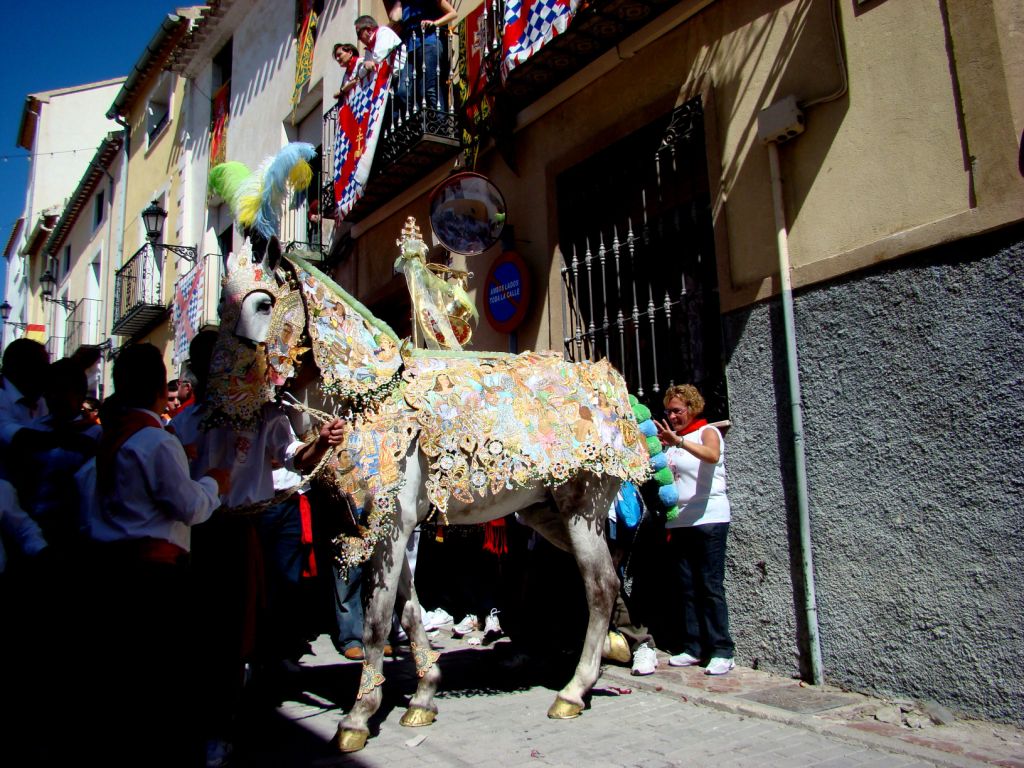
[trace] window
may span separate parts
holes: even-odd
[[[173,76],[165,71],[160,77],[149,98],[146,110],[146,127],[148,140],[151,145],[170,121],[170,111]]]
[[[105,193],[101,189],[94,198],[93,221],[93,231],[95,231],[103,222],[105,215]]]
[[[562,173],[557,180],[559,236],[562,259],[565,355],[573,361],[607,359],[624,374],[630,392],[660,413],[663,393],[672,384],[692,383],[700,389],[714,418],[728,418],[728,404],[722,356],[721,326],[701,99],[696,97],[669,114]]]
[[[64,247],[62,263],[59,272],[58,280],[62,279],[67,277],[70,271],[71,265],[71,249],[70,244]]]
[[[230,39],[213,59],[213,80],[212,84],[210,130],[210,167],[226,161],[227,153],[226,139],[230,117],[232,54],[232,42]]]

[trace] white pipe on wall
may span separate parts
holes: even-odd
[[[791,278],[791,269],[783,192],[783,184],[777,143],[772,141],[767,143],[770,166],[771,186],[776,232],[783,315],[787,374],[793,433],[793,445],[798,519],[800,559],[803,581],[803,610],[807,627],[812,684],[819,685],[823,682],[823,671],[818,624],[808,497],[804,436]]]

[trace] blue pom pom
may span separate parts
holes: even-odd
[[[659,498],[666,507],[670,507],[676,505],[679,499],[678,492],[674,484],[659,487],[658,492]]]
[[[646,436],[655,436],[657,433],[657,427],[652,420],[649,419],[639,424],[639,427],[642,434]]]
[[[660,453],[650,457],[650,463],[653,470],[656,471],[662,469],[668,465],[667,455],[664,453]]]

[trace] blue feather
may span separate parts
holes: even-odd
[[[641,433],[647,436],[655,436],[657,433],[657,427],[652,420],[649,419],[640,423],[639,426]]]
[[[651,467],[656,471],[661,469],[667,466],[668,460],[666,453],[661,453],[650,457]]]
[[[261,204],[254,225],[255,229],[268,238],[276,235],[280,221],[279,209],[287,190],[289,173],[294,166],[301,161],[308,161],[315,157],[316,149],[312,144],[301,142],[292,142],[283,147],[274,158],[264,165],[260,174],[263,179]]]

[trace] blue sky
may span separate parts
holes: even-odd
[[[77,0],[52,0],[47,3],[4,3],[4,43],[0,48],[0,203],[0,250],[5,245],[13,224],[22,213],[28,167],[27,152],[16,146],[17,134],[24,99],[28,94],[127,75],[166,14],[174,12],[175,4],[155,0],[102,0],[87,4]],[[5,285],[6,260],[0,257],[0,293]]]

